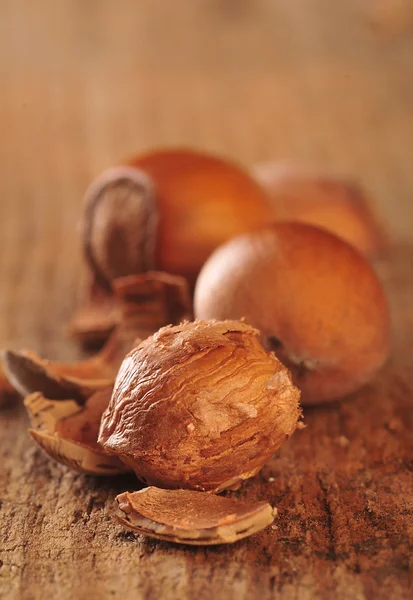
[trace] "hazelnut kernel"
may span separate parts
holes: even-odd
[[[173,327],[166,327],[143,342],[126,357],[120,368],[110,403],[102,418],[98,442],[108,451],[115,455],[136,471],[137,476],[158,487],[218,491],[231,487],[254,475],[295,430],[300,416],[298,389],[292,384],[288,371],[273,354],[265,351],[256,337],[257,331],[248,325],[237,321],[197,321]],[[188,436],[188,416],[193,429]],[[277,379],[273,376],[280,372],[284,374]]]

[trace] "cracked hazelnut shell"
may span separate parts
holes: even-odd
[[[3,360],[5,371],[10,383],[18,393],[24,396],[38,391],[55,400],[71,399],[81,404],[95,391],[113,384],[120,365],[127,353],[140,341],[141,337],[146,337],[167,323],[180,321],[191,314],[191,303],[188,285],[183,278],[163,273],[151,272],[139,275],[120,278],[114,282],[117,320],[117,324],[111,336],[101,351],[90,359],[72,362],[61,362],[42,359],[35,352],[3,350]]]
[[[16,391],[24,397],[35,392],[42,392],[48,397],[57,400],[71,399],[80,404],[84,404],[86,399],[99,389],[105,388],[113,382],[114,377],[104,377],[90,378],[91,372],[89,368],[89,361],[85,361],[88,367],[87,378],[81,376],[85,374],[82,363],[69,363],[69,373],[74,370],[77,375],[67,374],[65,363],[55,363],[39,357],[34,352],[6,350],[2,353],[6,373],[9,381]]]
[[[261,331],[261,341],[266,348],[271,349],[292,372],[294,382],[302,392],[302,404],[315,404],[335,399],[355,391],[370,380],[384,363],[389,353],[390,337],[390,323],[388,305],[380,282],[369,263],[350,245],[327,231],[308,225],[297,223],[279,223],[271,227],[237,237],[217,249],[203,267],[197,282],[194,302],[196,319],[237,319],[242,317]]]
[[[266,502],[251,502],[188,490],[167,490],[154,487],[149,487],[133,493],[126,492],[117,496],[118,510],[117,519],[126,528],[147,536],[176,543],[194,545],[212,545],[236,542],[261,530],[272,523],[277,513],[277,509],[273,508]]]
[[[373,259],[382,255],[388,246],[387,236],[372,209],[369,196],[359,183],[331,174],[318,172],[316,170],[297,165],[273,162],[255,166],[253,172],[256,178],[267,192],[277,216],[277,221],[298,221],[325,228],[351,244],[366,256]]]
[[[290,374],[272,353],[267,353],[258,341],[255,330],[247,324],[234,321],[218,322],[199,321],[165,328],[143,342],[126,357],[120,368],[109,405],[103,416],[98,441],[107,451],[114,454],[131,467],[142,481],[163,488],[180,488],[218,492],[224,489],[237,487],[244,480],[256,474],[294,431],[300,416],[298,389],[292,384]]]
[[[172,148],[155,150],[129,159],[123,165],[112,167],[97,177],[86,193],[83,226],[84,253],[88,264],[102,286],[109,288],[113,280],[119,277],[155,270],[181,275],[193,284],[204,261],[219,244],[233,236],[273,221],[273,212],[265,192],[249,173],[233,163],[203,152],[189,149]]]
[[[97,475],[114,475],[128,471],[128,467],[113,455],[108,455],[98,443],[97,438],[101,416],[108,404],[111,393],[111,388],[94,393],[87,399],[85,405],[81,406],[72,400],[63,400],[55,401],[47,399],[40,393],[31,394],[24,400],[32,425],[28,432],[36,443],[52,458],[62,464],[82,473]]]
[[[125,319],[125,311],[130,315],[133,310],[133,324],[127,324],[130,331],[132,325],[136,337],[143,339],[165,325],[179,323],[185,318],[192,318],[192,301],[189,286],[185,278],[167,273],[155,271],[148,271],[140,274],[122,277],[112,281],[112,290],[108,291],[100,286],[94,276],[86,280],[80,303],[69,325],[69,332],[81,342],[87,346],[92,346],[103,343]]]

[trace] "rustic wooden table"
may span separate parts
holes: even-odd
[[[7,599],[191,599],[405,599],[413,597],[413,208],[413,40],[410,29],[373,24],[362,2],[247,0],[104,1],[96,2],[1,0],[0,13],[0,345],[35,349],[47,357],[72,358],[80,352],[65,335],[65,325],[74,306],[80,271],[80,251],[76,228],[83,192],[93,176],[120,157],[151,145],[190,144],[235,157],[248,164],[273,158],[295,159],[355,174],[371,190],[377,211],[386,222],[394,244],[388,259],[377,265],[391,300],[394,325],[394,348],[391,360],[375,383],[342,403],[306,411],[307,429],[297,433],[260,475],[243,488],[239,496],[266,499],[280,508],[276,526],[233,546],[204,549],[179,547],[126,533],[110,519],[115,494],[137,484],[131,476],[110,480],[79,476],[47,459],[26,436],[27,418],[19,401],[0,413],[0,597]]]

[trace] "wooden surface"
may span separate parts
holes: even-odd
[[[375,383],[343,403],[306,411],[307,429],[297,433],[259,476],[243,487],[238,496],[268,500],[280,509],[275,527],[233,546],[204,549],[179,547],[126,533],[111,520],[114,494],[137,487],[134,477],[120,477],[113,481],[77,475],[49,461],[26,436],[27,419],[20,403],[0,412],[0,597],[10,599],[190,599],[402,599],[413,598],[413,204],[413,42],[409,28],[397,37],[370,25],[365,4],[355,0],[341,3],[324,0],[221,0],[59,1],[1,0],[0,15],[0,343],[5,346],[32,348],[49,357],[74,358],[79,351],[65,336],[65,325],[73,308],[79,279],[80,253],[76,229],[84,188],[97,172],[128,153],[153,145],[189,144],[237,157],[246,164],[275,158],[295,159],[348,172],[362,179],[375,198],[377,212],[387,224],[394,243],[390,258],[378,266],[390,298],[394,323],[393,358]]]

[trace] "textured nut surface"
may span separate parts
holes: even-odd
[[[265,502],[249,502],[187,490],[168,490],[150,487],[133,493],[126,492],[116,497],[119,509],[117,518],[126,528],[148,536],[177,543],[196,545],[209,545],[235,542],[259,531],[273,522],[278,511]]]
[[[289,371],[271,354],[266,352],[257,340],[256,331],[243,322],[206,322],[199,321],[174,327],[166,327],[142,343],[126,357],[119,371],[111,401],[102,419],[99,441],[107,450],[117,455],[134,469],[140,479],[160,487],[173,488],[187,488],[218,491],[236,485],[255,474],[270,457],[295,430],[300,413],[298,389],[292,385]]]
[[[388,307],[382,287],[372,268],[362,256],[348,244],[330,233],[312,226],[298,223],[279,223],[271,227],[235,238],[217,250],[206,263],[198,279],[195,294],[195,314],[197,318],[244,318],[261,331],[262,341],[266,347],[273,349],[282,362],[290,368],[295,382],[302,392],[302,404],[313,404],[333,399],[354,391],[371,379],[387,358],[390,344],[390,324]]]
[[[79,472],[97,475],[112,475],[124,472],[129,469],[116,457],[108,455],[98,443],[97,438],[101,416],[108,404],[112,389],[108,389],[97,392],[88,399],[83,407],[71,400],[54,401],[46,399],[41,393],[35,393],[28,396],[25,400],[25,405],[31,420],[32,427],[29,431],[30,435],[43,450],[51,457],[57,461]]]

